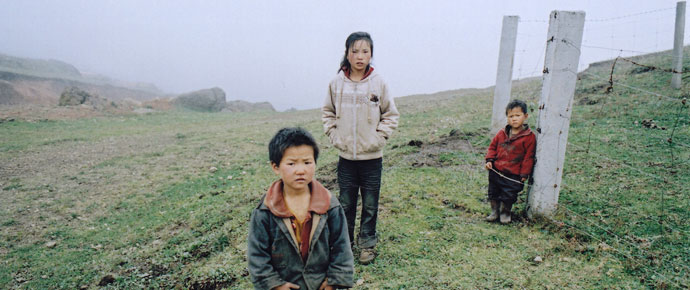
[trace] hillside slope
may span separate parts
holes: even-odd
[[[165,95],[153,85],[145,84],[133,84],[115,80],[102,76],[88,74],[84,75],[72,65],[56,60],[46,60],[22,58],[0,54],[0,79],[2,90],[0,90],[0,105],[34,104],[47,105],[56,105],[61,93],[68,87],[75,86],[115,101],[130,99],[138,101],[151,100]]]
[[[395,99],[401,113],[400,126],[386,146],[380,208],[378,257],[374,263],[354,267],[358,289],[680,289],[690,286],[690,226],[689,195],[690,170],[690,121],[688,106],[682,102],[690,88],[686,82],[682,90],[669,89],[669,73],[616,64],[613,87],[607,93],[610,65],[593,66],[579,75],[558,213],[554,220],[529,221],[524,218],[525,194],[520,195],[514,223],[506,226],[482,221],[488,212],[486,171],[481,167],[488,142],[493,89],[456,90]],[[302,111],[213,114],[186,112],[32,123],[19,121],[0,123],[0,262],[0,288],[98,288],[101,282],[112,288],[251,289],[246,260],[246,239],[249,216],[270,183],[277,178],[268,165],[266,147],[271,136],[282,126],[302,126],[313,133],[322,149],[316,177],[336,195],[337,153],[323,133],[319,110]],[[533,110],[540,94],[539,78],[515,83],[514,95],[527,100]],[[638,62],[661,67],[669,57],[661,55],[659,59],[639,57]],[[642,123],[651,119],[657,127]],[[536,113],[528,121],[534,125]]]

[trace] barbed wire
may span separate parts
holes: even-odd
[[[646,172],[632,165],[628,164],[621,160],[616,160],[605,155],[598,153],[597,152],[598,156],[599,157],[603,158],[609,161],[615,162],[635,171],[637,171],[642,174],[659,180],[664,182],[668,182],[668,179],[664,177],[654,174]],[[568,145],[572,146],[584,151],[586,148],[582,147],[571,142],[569,142]]]
[[[538,19],[524,19],[526,20],[521,19],[520,18],[519,23],[546,23],[550,22],[548,20]]]
[[[597,46],[581,44],[582,47],[599,49],[606,50],[624,52],[638,53],[645,54],[650,54],[654,52],[637,51],[635,50],[630,50],[618,48],[612,48],[601,46]]]
[[[663,72],[667,72],[671,73],[682,74],[689,73],[690,71],[677,71],[674,69],[666,69],[654,66],[642,64],[627,58],[623,57],[618,57],[621,59],[630,63],[634,64],[634,65],[647,68],[651,70],[655,70]]]
[[[582,233],[601,243],[604,243],[604,241],[595,235],[588,232],[586,230],[580,229],[573,225],[563,222],[562,224],[569,227]],[[624,252],[613,246],[607,244],[610,248],[621,254],[639,266],[644,266],[642,263],[634,259],[631,255]],[[645,269],[649,269],[655,274],[663,278],[663,279],[672,283],[676,286],[683,287],[687,287],[687,285],[682,284],[679,282],[675,282],[669,279],[664,275],[650,268],[643,268]],[[604,251],[604,253],[608,253]]]
[[[642,248],[638,245],[627,235],[624,238],[612,231],[601,226],[599,223],[591,221],[590,219],[570,209],[566,206],[560,203],[559,207],[583,220],[584,220],[614,237],[618,240],[644,253],[648,253],[648,251]],[[677,266],[678,267],[683,268],[690,271],[690,266],[679,264],[674,261],[670,260],[666,261]]]
[[[544,46],[553,41],[560,41],[576,49],[582,54],[583,48],[616,51],[618,52],[618,57],[614,60],[607,80],[603,77],[587,71],[583,71],[581,75],[591,76],[596,80],[601,80],[609,85],[606,94],[613,92],[614,86],[618,86],[648,95],[657,97],[661,100],[669,100],[675,102],[681,101],[681,106],[678,108],[669,137],[658,136],[654,132],[648,135],[658,140],[665,140],[669,147],[670,157],[670,167],[673,168],[682,161],[678,160],[674,154],[678,147],[690,148],[690,144],[686,144],[677,140],[676,132],[682,118],[687,100],[681,96],[676,97],[667,95],[649,88],[644,88],[619,81],[614,79],[615,65],[620,60],[624,61],[632,65],[645,68],[645,71],[653,71],[665,73],[680,74],[686,75],[689,71],[678,71],[642,63],[637,59],[633,59],[628,55],[635,54],[650,54],[658,60],[669,61],[666,59],[675,57],[669,53],[652,52],[637,48],[635,38],[639,35],[644,35],[635,31],[629,35],[633,38],[632,43],[632,49],[622,47],[610,47],[606,45],[599,45],[585,41],[579,46],[574,45],[572,42],[566,39],[557,39],[553,37],[544,42]],[[632,259],[632,262],[642,267],[641,270],[649,273],[653,273],[667,282],[680,288],[688,286],[684,280],[678,281],[670,280],[667,276],[656,271],[656,267],[647,267],[639,261],[644,261],[644,257],[637,254],[648,255],[650,252],[644,249],[630,235],[621,236],[612,231],[605,219],[601,218],[600,223],[594,220],[583,216],[563,205],[562,208],[572,216],[578,216],[583,220],[585,224],[576,224],[587,227],[587,223],[603,231],[604,235],[589,232],[579,228],[574,224],[563,223],[569,227],[590,237],[594,240],[600,241],[607,240],[616,240],[622,248],[611,247],[618,253],[624,257]],[[607,160],[645,176],[661,181],[669,186],[670,189],[675,191],[678,179],[663,176],[659,174],[648,172],[644,170],[645,166],[637,166],[629,163],[627,159],[623,160],[617,159],[600,152],[591,152],[603,160]],[[681,228],[676,228],[673,218],[664,222],[666,206],[666,192],[662,192],[661,197],[660,209],[654,209],[655,217],[657,214],[659,219],[652,218],[660,223],[663,234],[667,234],[664,228],[686,235],[690,232]],[[586,23],[599,22],[605,23],[627,18],[638,17],[648,14],[652,14],[675,9],[672,7],[670,8],[657,9],[637,13],[608,18],[592,19],[585,20]],[[522,185],[527,190],[532,190],[534,185],[529,182],[523,182],[506,176],[494,168],[490,169],[502,178]],[[667,260],[668,264],[675,265],[676,269],[683,269],[681,273],[687,273],[690,268],[686,265],[671,260]],[[590,128],[585,152],[589,155],[593,131],[592,130],[597,122],[593,122]],[[651,149],[646,149],[640,145],[631,147],[631,149],[652,154],[654,153],[648,150],[664,150],[655,146]],[[540,86],[526,90],[520,90],[520,94],[528,94],[539,95],[538,91]],[[518,72],[518,80],[526,75],[523,71],[523,64],[524,60],[521,56]],[[531,75],[539,71],[537,68],[541,62],[547,47],[541,50],[541,55],[534,70],[527,75]],[[549,21],[543,20],[520,20],[521,23],[546,23]],[[598,119],[601,119],[601,114],[608,103],[602,101]],[[529,50],[533,50],[525,45],[520,52],[522,57]],[[568,141],[567,145],[583,150],[583,147]],[[579,69],[569,72],[579,76]],[[570,189],[564,181],[561,181],[562,187]],[[656,31],[657,39],[657,47],[659,39],[659,27]],[[650,21],[656,21],[658,25],[661,18],[657,18]],[[612,46],[614,42],[614,33],[611,37]],[[539,139],[536,146],[543,146]],[[584,82],[581,81],[582,89],[585,88]],[[534,36],[527,34],[519,34],[529,37]],[[620,38],[621,34],[619,32],[615,36]],[[690,205],[690,198],[686,198],[686,199]],[[686,274],[681,274],[684,279]],[[684,154],[682,150],[678,154]],[[685,80],[689,75],[682,78]],[[640,93],[638,98],[642,98]],[[661,267],[665,271],[669,270]],[[623,56],[624,53],[629,56]],[[580,62],[579,66],[584,64]],[[593,195],[594,198],[599,195]],[[660,143],[659,146],[664,145]]]
[[[609,29],[617,27],[623,27],[627,28],[631,24],[645,23],[652,22],[657,22],[657,23],[661,20],[666,20],[663,22],[671,22],[673,21],[671,17],[666,16],[664,17],[659,17],[648,19],[637,19],[632,21],[611,23],[607,23],[599,22],[597,23],[586,20],[584,31],[587,32],[592,32],[596,33],[605,29]]]
[[[614,84],[617,85],[631,89],[642,92],[659,97],[668,99],[674,101],[680,101],[681,99],[668,96],[657,93],[633,86],[622,83],[617,81],[613,81]],[[609,81],[595,74],[590,73],[583,70],[582,74],[588,75],[607,82]]]
[[[586,19],[585,22],[605,22],[617,20],[627,18],[636,17],[642,15],[650,14],[675,9],[675,7],[671,7],[667,8],[664,8],[645,11],[636,13],[630,14],[614,17],[607,18],[591,19]]]

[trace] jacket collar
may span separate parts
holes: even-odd
[[[506,134],[506,136],[510,136],[509,140],[512,141],[521,137],[526,136],[532,133],[530,129],[528,124],[523,124],[523,127],[521,131],[517,134],[513,135],[509,135],[510,129],[511,131],[511,127],[510,125],[506,125],[503,130],[504,130],[504,134]]]
[[[264,199],[264,205],[276,216],[282,218],[292,217],[293,215],[288,209],[284,199],[283,190],[283,182],[279,179],[272,184],[269,188]],[[329,191],[315,179],[309,184],[311,195],[310,204],[308,210],[310,212],[314,212],[318,214],[325,214],[331,206],[331,196]]]
[[[370,64],[367,71],[364,75],[360,81],[363,81],[373,73],[374,69]],[[350,72],[348,68],[346,67],[342,67],[341,69],[347,79],[350,79]]]

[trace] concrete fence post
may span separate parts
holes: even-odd
[[[551,217],[554,213],[557,207],[563,169],[574,94],[576,86],[578,68],[585,16],[585,11],[552,11],[550,16],[543,74],[542,92],[539,103],[537,121],[535,133],[537,137],[536,162],[533,174],[534,180],[528,198],[528,217],[541,216]]]
[[[514,56],[516,44],[519,16],[503,16],[502,31],[499,51],[498,66],[494,94],[492,121],[492,128],[490,133],[492,137],[506,124],[505,108],[510,100],[511,91]]]
[[[686,2],[684,1],[677,2],[676,10],[675,31],[672,69],[675,71],[672,75],[671,82],[671,87],[675,89],[681,89],[681,75],[683,68],[683,61],[684,37]]]

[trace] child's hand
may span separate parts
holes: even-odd
[[[522,180],[520,181],[524,182],[528,179],[524,177],[520,179]]]
[[[331,290],[336,289],[332,286],[329,286],[327,283],[327,277],[322,283],[319,288],[319,290]]]
[[[485,167],[487,170],[491,170],[492,168],[492,164],[491,162],[487,162],[485,165]]]
[[[286,283],[279,286],[273,288],[273,290],[284,290],[295,289],[299,289],[300,287],[300,286],[293,284],[289,282],[286,282]]]

